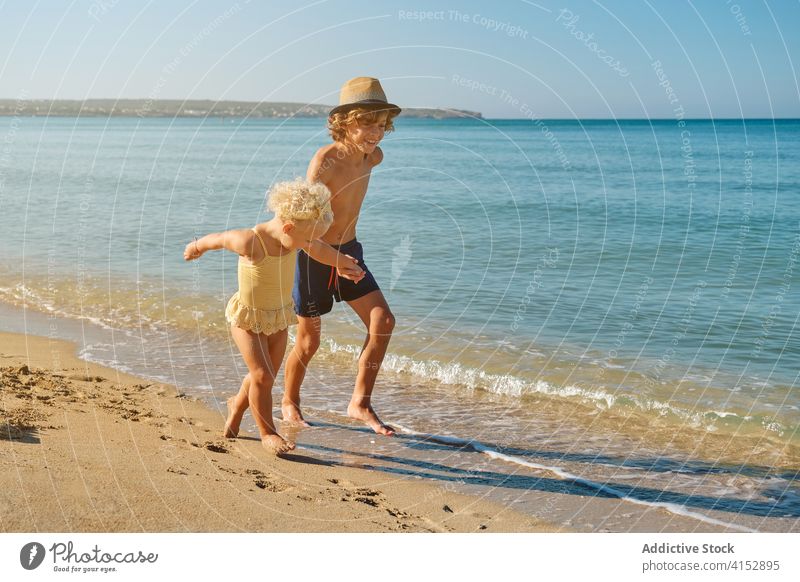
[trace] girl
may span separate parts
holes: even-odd
[[[252,228],[209,234],[188,244],[184,251],[184,260],[195,260],[210,250],[225,249],[239,254],[238,273],[239,290],[231,297],[226,309],[226,318],[230,325],[233,339],[240,351],[249,370],[237,395],[228,399],[228,416],[223,435],[228,438],[237,437],[242,417],[248,406],[252,409],[263,446],[278,455],[294,449],[294,444],[283,439],[277,432],[273,422],[271,389],[285,353],[289,323],[296,322],[292,298],[297,250],[302,249],[317,261],[337,267],[339,275],[355,282],[359,281],[365,276],[356,259],[340,253],[319,239],[328,229],[333,221],[328,188],[320,183],[310,183],[298,178],[296,181],[277,183],[268,193],[268,208],[275,213],[273,218]]]

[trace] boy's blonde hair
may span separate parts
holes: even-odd
[[[399,113],[394,110],[378,110],[360,107],[355,107],[347,111],[336,113],[329,116],[328,121],[328,127],[330,134],[334,141],[341,142],[345,141],[348,126],[359,122],[372,123],[376,120],[378,115],[383,112],[387,112],[385,131],[387,133],[394,131],[393,120]]]
[[[296,178],[295,180],[280,182],[273,185],[268,194],[267,207],[282,221],[291,222],[315,221],[329,226],[333,221],[333,214],[330,203],[331,194],[329,189],[321,182],[309,182],[302,178]]]

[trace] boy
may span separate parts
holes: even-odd
[[[359,368],[352,397],[347,409],[350,417],[364,422],[379,434],[390,436],[396,431],[380,421],[371,404],[372,391],[394,327],[395,319],[376,281],[363,262],[363,250],[356,238],[356,226],[372,169],[382,161],[383,154],[378,145],[386,132],[393,130],[392,120],[401,112],[400,108],[388,102],[378,79],[366,77],[357,77],[346,82],[341,89],[339,104],[329,113],[328,124],[334,142],[319,149],[311,161],[307,173],[307,180],[323,182],[330,190],[334,221],[322,240],[342,253],[356,258],[366,275],[358,284],[338,276],[335,270],[314,260],[302,251],[298,253],[293,297],[298,321],[296,343],[286,362],[282,414],[285,421],[307,426],[300,409],[300,389],[308,365],[320,345],[321,316],[331,311],[334,301],[346,301],[363,322],[367,330],[367,337],[359,359]]]

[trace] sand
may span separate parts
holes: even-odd
[[[281,459],[266,453],[255,435],[243,433],[238,439],[222,439],[223,416],[200,401],[177,392],[173,386],[152,382],[79,360],[73,343],[36,336],[0,333],[0,532],[549,532],[565,530],[489,501],[456,493],[429,483],[392,479],[371,471],[330,464],[300,450]]]

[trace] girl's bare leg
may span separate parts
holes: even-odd
[[[231,325],[232,336],[244,359],[249,371],[247,385],[248,403],[259,431],[262,443],[267,449],[277,454],[281,454],[293,449],[294,445],[281,437],[276,430],[272,416],[272,397],[271,392],[280,359],[277,366],[273,365],[273,357],[280,351],[281,359],[285,350],[288,333],[286,329],[271,335],[257,334]]]
[[[234,396],[230,397],[227,401],[228,416],[225,425],[223,437],[227,438],[234,438],[238,435],[241,421],[244,413],[247,409],[249,405],[249,398],[250,376],[248,373],[243,380],[239,392]]]
[[[249,373],[243,379],[239,392],[227,400],[228,416],[225,427],[224,434],[225,438],[234,438],[238,435],[240,424],[244,414],[249,407],[249,399],[250,377]],[[269,355],[273,368],[277,372],[279,370],[284,358],[286,347],[286,339],[281,341],[278,334],[273,334],[269,339]],[[288,338],[288,332],[285,337]]]

